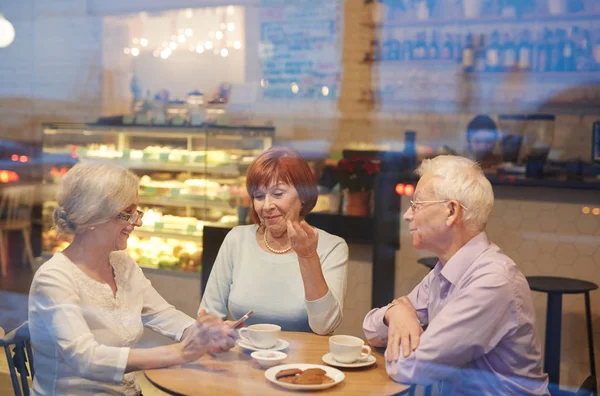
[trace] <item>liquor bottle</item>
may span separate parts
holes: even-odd
[[[517,66],[517,48],[513,41],[507,32],[504,36],[502,51],[502,63],[501,67],[503,71],[507,72],[514,71]]]
[[[575,63],[575,67],[576,71],[589,71],[593,69],[592,62],[593,64],[592,50],[592,46],[590,34],[588,30],[584,30],[579,32],[578,38],[574,38],[576,48]]]
[[[544,33],[540,33],[540,39],[538,39],[537,48],[537,72],[547,72],[551,71],[552,50],[551,43],[550,39],[552,34],[548,29]]]
[[[425,32],[419,32],[418,34],[417,32],[417,37],[415,45],[412,52],[412,59],[415,60],[420,60],[427,59],[427,53],[426,36]]]
[[[518,49],[518,69],[521,71],[531,71],[533,68],[533,47],[530,41],[531,37],[529,30],[524,30],[522,34]]]
[[[597,30],[595,35],[595,39],[592,50],[593,60],[593,69],[597,71],[600,71],[600,30]]]
[[[391,34],[385,42],[384,41],[382,55],[383,60],[396,61],[400,61],[400,49],[401,43]]]
[[[563,29],[557,29],[554,35],[550,38],[551,52],[551,70],[554,71],[559,72],[563,71],[564,67],[564,54],[565,38],[566,34]]]
[[[428,47],[428,51],[427,58],[431,60],[435,60],[440,58],[439,37],[439,33],[435,31],[434,31],[432,35],[432,39]]]
[[[471,33],[467,33],[465,45],[462,50],[462,61],[463,71],[469,73],[474,71],[475,63],[475,49],[473,40],[473,36]]]
[[[475,71],[480,73],[485,72],[486,68],[486,39],[484,34],[480,34],[479,37],[478,42],[475,49]]]
[[[448,32],[445,36],[445,41],[441,49],[441,53],[440,55],[441,59],[448,60],[454,59],[454,46],[452,42],[452,35]]]
[[[571,72],[575,71],[576,58],[575,57],[576,53],[575,42],[572,37],[576,37],[579,34],[578,29],[574,28],[571,31],[571,35],[567,37],[566,32],[564,38],[563,50],[562,55],[563,55],[562,64],[562,71]]]
[[[500,71],[500,49],[499,40],[500,36],[498,32],[494,31],[491,36],[491,41],[489,46],[485,50],[485,72],[496,72]]]

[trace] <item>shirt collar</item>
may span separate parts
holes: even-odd
[[[454,254],[442,268],[440,261],[436,267],[437,274],[441,273],[450,283],[456,285],[466,271],[483,252],[490,246],[490,242],[485,232],[481,232],[470,240]]]

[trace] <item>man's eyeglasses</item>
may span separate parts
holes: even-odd
[[[132,214],[132,213],[125,212],[121,212],[115,217],[117,218],[128,222],[132,225],[135,225],[139,223],[142,219],[145,213],[139,210],[135,210],[137,211]]]
[[[449,201],[450,200],[442,200],[422,201],[412,201],[411,199],[410,204],[411,210],[414,212],[418,209],[420,205],[425,205],[441,203],[445,203]],[[466,211],[468,210],[465,206],[459,203],[462,208]]]

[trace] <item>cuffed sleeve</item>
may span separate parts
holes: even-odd
[[[325,280],[329,289],[326,295],[314,301],[306,301],[309,325],[313,332],[320,335],[330,334],[338,327],[341,322],[343,315],[343,305],[346,293],[347,283],[347,271],[349,252],[348,247],[345,241],[339,237],[335,237],[338,241],[328,253],[321,260],[321,266]]]
[[[385,314],[389,308],[389,306],[381,308],[376,308],[370,311],[365,317],[363,323],[363,331],[369,344],[376,347],[383,347],[387,345],[388,333],[388,327],[384,322],[384,318]]]
[[[143,300],[142,315],[142,322],[145,326],[159,333],[176,341],[180,341],[184,331],[196,321],[186,314],[176,309],[163,298],[154,288],[151,283],[145,276],[140,268],[136,266],[134,270],[134,283],[142,285]]]

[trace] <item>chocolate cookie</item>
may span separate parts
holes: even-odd
[[[294,376],[302,373],[302,370],[293,368],[292,369],[288,369],[282,370],[276,373],[275,378],[279,380],[281,378],[285,377]]]
[[[307,369],[301,374],[305,375],[322,376],[323,376],[327,373],[323,370],[319,368],[309,368],[311,369]]]
[[[295,384],[302,385],[319,385],[323,383],[323,380],[324,376],[307,374],[303,373],[303,374],[299,375],[295,378],[293,383]]]

